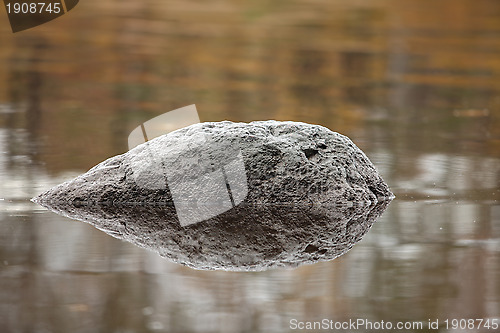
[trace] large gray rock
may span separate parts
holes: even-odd
[[[195,124],[149,141],[123,154],[108,159],[77,178],[59,185],[36,197],[34,201],[62,215],[88,222],[109,233],[149,248],[161,248],[162,254],[176,261],[196,267],[233,269],[243,261],[247,270],[257,267],[273,267],[270,263],[263,264],[264,257],[257,254],[259,246],[267,249],[263,240],[269,237],[282,240],[272,246],[274,253],[294,251],[285,245],[287,235],[298,242],[296,249],[324,249],[333,244],[315,245],[313,234],[321,235],[321,229],[336,244],[347,243],[346,228],[352,218],[346,218],[345,210],[358,209],[362,216],[366,223],[362,229],[366,231],[383,209],[373,207],[385,206],[394,197],[365,154],[346,137],[321,126],[294,122],[263,121],[247,123],[224,122]],[[231,257],[236,248],[247,254],[249,259],[223,260],[215,265],[209,258]],[[258,242],[249,247],[237,241],[243,232],[246,240]],[[322,255],[329,253],[328,259],[342,252],[325,250]],[[212,238],[196,236],[198,230],[203,234],[212,234]],[[295,263],[308,261],[299,255]],[[148,242],[141,241],[143,234],[147,236]],[[218,237],[214,230],[222,230]],[[338,219],[339,211],[343,217]]]

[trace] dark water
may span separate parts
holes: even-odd
[[[410,329],[402,331],[455,332],[492,332],[494,327],[452,329],[452,319],[482,319],[500,323],[500,4],[497,0],[423,1],[292,1],[258,2],[105,1],[85,0],[63,17],[36,28],[12,35],[6,15],[0,21],[0,326],[2,332],[294,332],[292,323],[326,319],[338,322],[361,319],[377,322],[423,322],[424,330]],[[292,120],[320,124],[348,136],[369,156],[397,197],[361,242],[341,258],[296,269],[245,273],[199,271],[173,264],[148,251],[113,238],[87,224],[59,217],[30,202],[29,198],[84,171],[108,157],[127,151],[127,136],[139,123],[175,108],[196,103],[202,121]],[[429,320],[440,321],[439,329],[426,329]],[[356,331],[371,331],[364,326]]]

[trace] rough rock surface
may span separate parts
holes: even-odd
[[[365,154],[348,138],[321,126],[294,122],[263,121],[248,123],[222,122],[196,124],[156,138],[125,153],[108,159],[94,167],[86,173],[53,188],[32,200],[64,216],[86,221],[119,237],[141,244],[139,228],[150,234],[152,230],[168,230],[169,244],[177,244],[177,250],[170,250],[168,257],[176,261],[190,264],[192,257],[209,251],[214,259],[217,247],[221,253],[238,248],[231,237],[240,237],[242,228],[263,228],[261,234],[256,234],[255,240],[262,244],[262,238],[267,238],[265,230],[269,231],[269,237],[280,238],[286,228],[298,229],[288,232],[309,243],[311,236],[295,234],[314,223],[305,223],[304,212],[325,208],[355,206],[366,216],[377,203],[391,201],[393,195]],[[188,230],[199,228],[219,229],[222,225],[218,218],[228,222],[228,216],[232,222],[214,244],[208,246],[198,237],[189,234]],[[326,230],[338,230],[340,236],[349,222],[340,223],[326,213],[319,213],[330,218],[319,218],[320,224]],[[137,211],[150,212],[150,223],[136,215]],[[226,262],[212,267],[227,268],[234,264]],[[300,218],[288,213],[299,209]],[[274,249],[287,249],[283,242]],[[283,219],[294,220],[280,224],[276,222]],[[142,246],[152,248],[156,247],[150,242]],[[159,236],[157,241],[163,244],[165,237]],[[277,225],[276,230],[269,227],[270,222]],[[272,210],[280,208],[282,212],[274,214]],[[239,225],[236,219],[242,219],[246,223]],[[367,217],[367,225],[374,220]],[[249,268],[259,264],[253,261]],[[187,251],[182,259],[181,251]],[[286,205],[287,214],[282,213]],[[213,223],[217,228],[206,224]],[[185,228],[187,237],[182,233]]]
[[[394,197],[388,187],[364,153],[348,138],[321,126],[295,122],[261,121],[249,123],[236,123],[225,121],[214,123],[202,123],[193,125],[154,139],[131,150],[124,154],[113,157],[97,165],[81,176],[50,189],[36,198],[39,203],[48,205],[52,203],[89,204],[99,202],[120,203],[167,203],[173,201],[165,177],[165,166],[169,167],[169,179],[190,178],[211,169],[216,169],[221,165],[228,165],[241,153],[245,167],[248,190],[247,203],[289,203],[309,201],[316,204],[324,202],[330,203],[361,202],[372,203]]]

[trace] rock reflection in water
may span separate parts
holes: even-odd
[[[292,267],[333,259],[344,254],[359,242],[386,208],[390,201],[383,201],[373,205],[346,206],[309,205],[253,205],[244,203],[224,213],[196,224],[181,227],[174,206],[92,205],[83,205],[66,211],[67,216],[87,222],[113,236],[158,253],[163,257],[175,262],[197,269],[215,269],[239,271],[258,271],[280,267]]]

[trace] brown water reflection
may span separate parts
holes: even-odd
[[[194,1],[85,1],[60,19],[21,33],[11,34],[6,14],[0,24],[0,274],[0,326],[7,332],[41,331],[54,332],[255,332],[289,331],[289,319],[307,320],[363,318],[386,321],[461,318],[487,318],[500,317],[500,4],[497,0],[423,1],[417,0],[248,2],[223,0],[206,4]],[[27,199],[85,170],[108,157],[126,151],[126,137],[138,124],[173,108],[196,103],[202,121],[279,119],[317,123],[351,137],[369,156],[398,197],[359,245],[339,260],[291,270],[243,274],[219,272],[199,272],[164,262],[154,255],[111,238],[85,224],[72,222],[41,211]]]

